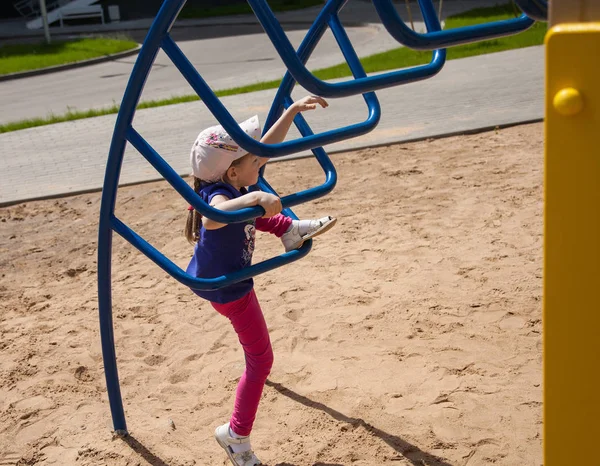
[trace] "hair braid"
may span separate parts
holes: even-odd
[[[202,216],[194,209],[188,211],[188,215],[186,221],[184,232],[186,239],[192,244],[197,243],[199,239],[199,232],[201,221]],[[200,179],[196,177],[193,177],[193,188],[196,193],[199,193],[202,183]]]

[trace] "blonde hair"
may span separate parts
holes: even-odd
[[[194,209],[189,209],[184,230],[184,234],[189,243],[194,244],[198,242],[199,238],[199,232],[202,215]],[[198,178],[194,176],[193,179],[193,190],[198,194],[204,182]]]
[[[202,220],[202,215],[194,209],[189,209],[184,230],[184,235],[190,244],[196,244],[199,240],[199,233]],[[214,183],[203,180],[194,176],[193,179],[193,189],[198,195],[202,187]],[[247,154],[235,160],[231,163],[230,167],[239,165],[244,158],[250,154]],[[226,174],[226,172],[221,180],[228,183]]]

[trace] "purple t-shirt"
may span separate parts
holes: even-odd
[[[245,268],[251,265],[255,239],[255,222],[254,219],[245,222],[229,224],[216,230],[207,230],[200,225],[199,240],[195,247],[193,256],[186,270],[190,275],[201,278],[213,278]],[[241,298],[253,288],[253,279],[249,279],[212,291],[191,290],[198,295],[212,302],[221,303],[228,303]],[[201,186],[199,194],[205,202],[210,203],[215,195],[222,195],[230,199],[239,197],[246,193],[245,189],[240,192],[229,184],[219,182]]]

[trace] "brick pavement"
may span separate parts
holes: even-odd
[[[377,92],[382,108],[382,120],[373,132],[358,138],[334,144],[325,149],[331,152],[404,141],[541,119],[544,111],[544,46],[539,46],[447,62],[440,74],[430,79]],[[106,160],[116,115],[99,117],[0,134],[0,171],[3,180],[0,186],[0,206],[32,199],[57,196],[101,189]],[[137,111],[134,126],[179,174],[187,174],[189,148],[199,130],[215,123],[214,119],[200,101]],[[331,100],[329,109],[308,113],[308,121],[315,132],[326,130],[361,121],[367,117],[366,106],[360,96]],[[222,98],[223,103],[239,121],[257,113],[263,122],[276,90],[270,90]],[[158,173],[132,148],[128,146],[120,180],[122,184],[160,179]],[[293,97],[304,95],[300,90]]]

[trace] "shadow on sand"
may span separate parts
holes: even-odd
[[[425,465],[432,466],[452,466],[451,464],[438,457],[423,451],[399,437],[380,430],[362,419],[352,418],[345,415],[321,403],[312,400],[293,391],[278,383],[267,380],[266,385],[273,388],[283,395],[295,401],[313,409],[317,409],[322,411],[338,421],[345,422],[355,427],[360,426],[386,443],[414,465],[419,466]],[[282,463],[275,466],[294,466],[287,463]],[[325,466],[325,463],[318,463],[313,466],[321,465]],[[329,466],[337,466],[335,465],[326,465]]]

